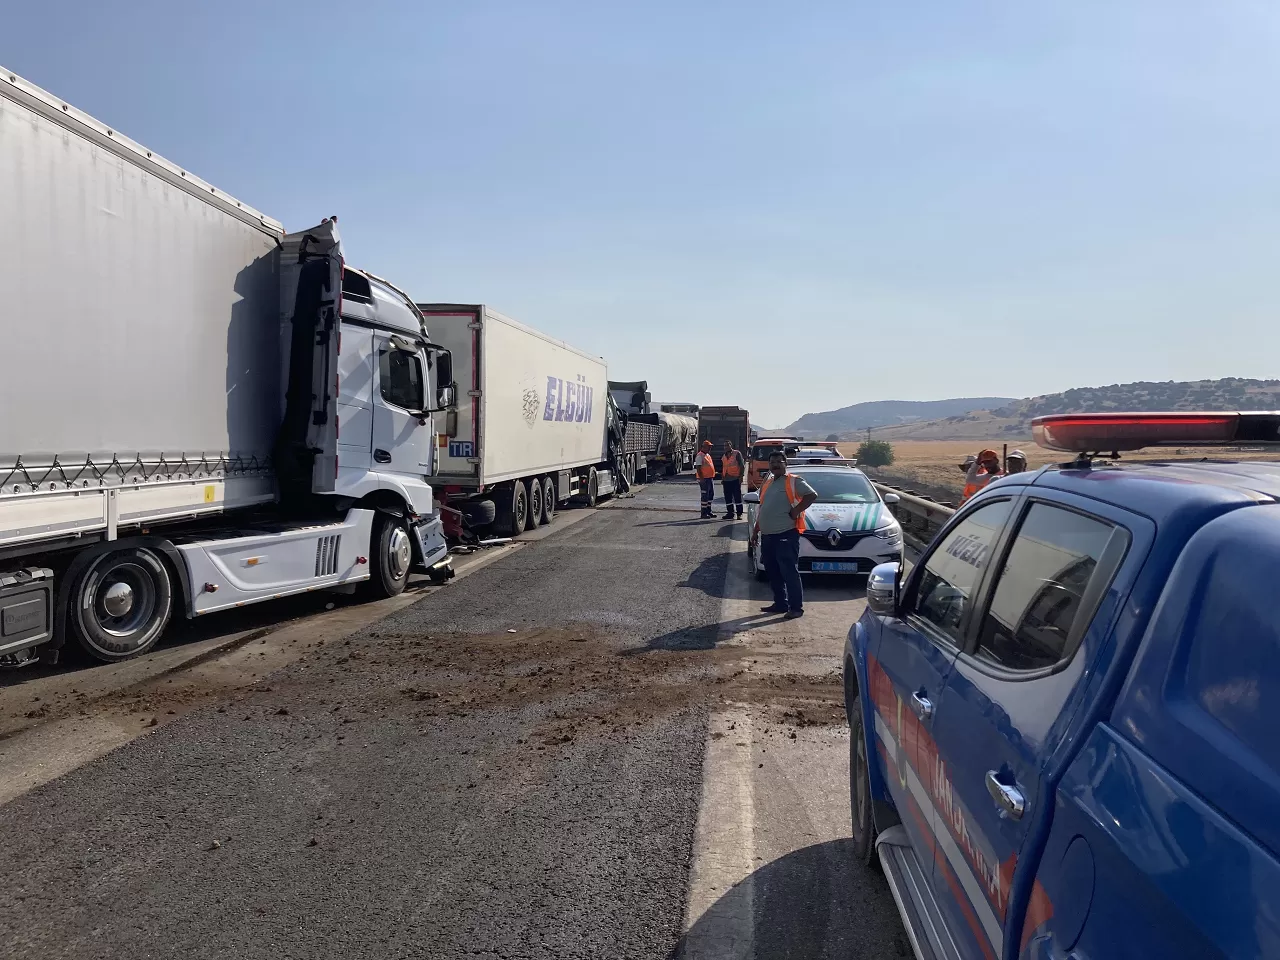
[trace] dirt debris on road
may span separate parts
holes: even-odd
[[[605,510],[566,531],[544,549],[526,549],[349,637],[333,639],[256,682],[254,643],[240,648],[235,670],[210,661],[197,679],[173,676],[83,706],[88,715],[159,724],[146,735],[0,807],[0,849],[14,906],[0,921],[0,956],[352,957],[493,955],[513,958],[668,957],[680,940],[708,733],[709,717],[723,704],[747,705],[758,718],[749,754],[796,753],[805,741],[790,738],[797,728],[818,734],[843,723],[838,658],[802,654],[776,637],[752,646],[718,633],[729,556],[714,535],[692,537],[639,511]],[[620,542],[654,549],[608,550]]]

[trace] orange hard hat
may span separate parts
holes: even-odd
[[[708,448],[713,447],[713,442],[709,439],[703,441],[703,446]]]
[[[978,454],[978,462],[985,462],[991,460],[999,460],[999,456],[993,449],[984,449]]]

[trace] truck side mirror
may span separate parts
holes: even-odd
[[[445,434],[450,438],[456,438],[458,430],[458,414],[456,408],[445,411]]]
[[[437,389],[437,407],[446,408],[454,406],[456,399],[456,386],[452,369],[452,356],[450,351],[442,350],[436,354],[435,363],[435,369]]]

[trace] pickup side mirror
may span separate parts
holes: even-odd
[[[877,616],[894,617],[898,616],[899,600],[899,576],[901,568],[900,563],[893,562],[876,565],[867,580],[866,599],[868,608]]]
[[[759,503],[759,492],[754,491],[743,494],[743,499],[744,503]]]

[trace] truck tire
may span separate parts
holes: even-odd
[[[366,599],[372,600],[389,598],[400,595],[406,587],[412,561],[412,545],[409,533],[400,519],[380,513],[375,519],[370,545],[371,571],[370,579],[363,586],[361,592]]]
[[[117,662],[143,654],[155,645],[171,617],[173,602],[173,581],[168,568],[159,554],[142,545],[103,551],[76,576],[67,595],[67,623],[74,638],[87,655],[102,662]]]
[[[642,485],[649,483],[649,459],[642,455],[638,459],[635,474],[635,481]]]
[[[523,481],[513,481],[510,491],[506,493],[498,512],[497,524],[501,534],[513,537],[517,537],[524,532],[528,515],[528,491]]]
[[[556,490],[554,478],[547,476],[542,479],[543,493],[543,503],[542,524],[550,524],[554,518],[556,509]]]
[[[852,701],[847,704],[846,709],[849,715],[850,733],[850,752],[849,765],[853,853],[856,860],[865,865],[870,864],[874,857],[875,831],[869,785],[869,768],[860,701],[855,691]]]
[[[473,530],[489,526],[495,521],[497,512],[496,505],[492,500],[483,499],[479,500],[464,501],[457,507],[463,515],[469,528]]]
[[[677,476],[679,469],[677,460],[672,459],[665,462],[665,475],[668,477],[673,477]]]
[[[531,530],[535,529],[542,523],[543,505],[543,486],[540,478],[534,477],[525,482],[528,488],[528,516],[526,522],[526,529]]]
[[[587,506],[593,508],[597,506],[598,500],[598,479],[596,467],[591,467],[588,472],[588,476],[585,495],[585,502]]]

